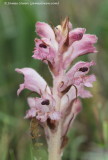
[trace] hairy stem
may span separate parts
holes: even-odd
[[[55,133],[51,133],[50,136],[49,143],[48,144],[48,148],[49,156],[48,160],[61,160],[61,122],[58,126],[57,131]]]
[[[61,135],[62,125],[62,121],[60,120],[57,126],[53,131],[51,130],[50,129],[50,134],[48,142],[48,148],[49,156],[48,160],[61,160],[61,142],[62,136],[61,138],[62,133]],[[54,98],[56,101],[56,107],[55,105],[56,111],[60,111],[60,107],[61,99],[58,93],[58,89],[59,83],[60,83],[62,78],[62,74],[56,77],[55,78],[53,82],[53,94]]]

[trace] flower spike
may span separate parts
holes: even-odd
[[[48,144],[49,160],[61,160],[61,156],[68,139],[67,137],[67,133],[70,129],[75,119],[82,109],[81,98],[89,98],[93,96],[88,89],[87,91],[87,87],[93,87],[93,82],[95,82],[96,78],[94,74],[90,75],[89,72],[91,68],[95,65],[94,61],[89,62],[79,61],[75,64],[73,60],[77,60],[77,57],[91,53],[96,53],[97,51],[94,45],[97,41],[97,37],[94,35],[86,34],[86,28],[77,28],[73,29],[72,25],[67,16],[61,24],[52,28],[49,24],[42,22],[36,22],[36,31],[40,38],[40,39],[35,38],[35,46],[32,58],[40,60],[48,65],[50,71],[53,79],[53,86],[49,87],[47,83],[35,70],[31,68],[26,68],[18,69],[14,70],[19,73],[24,75],[24,83],[20,84],[17,94],[19,95],[22,90],[27,89],[33,92],[38,93],[39,97],[28,97],[27,101],[29,106],[29,108],[26,113],[25,118],[28,119],[36,119],[43,128],[45,132],[46,138]]]

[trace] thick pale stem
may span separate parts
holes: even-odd
[[[55,130],[50,132],[48,143],[48,148],[49,156],[48,160],[61,160],[61,137],[62,139],[61,134],[61,125],[62,127],[61,122],[60,120],[59,123],[57,127],[56,129],[55,127]],[[61,76],[59,75],[60,76],[56,77],[53,83],[53,96],[56,101],[56,107],[55,105],[56,111],[60,111],[60,106],[61,100],[58,94],[58,86],[61,81],[62,77],[62,74]]]
[[[48,144],[48,148],[49,156],[48,160],[61,160],[61,124],[59,124],[57,131],[55,133],[51,133],[50,135],[50,139]]]

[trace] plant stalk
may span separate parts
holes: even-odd
[[[61,123],[60,123],[57,128],[57,131],[55,133],[51,133],[50,136],[49,143],[48,144],[48,148],[49,156],[48,160],[61,160]]]

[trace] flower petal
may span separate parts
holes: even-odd
[[[27,100],[30,107],[30,110],[27,112],[26,117],[26,118],[30,118],[34,116],[36,116],[36,118],[42,122],[44,122],[49,118],[52,120],[59,120],[61,116],[61,115],[60,113],[55,111],[55,103],[53,99],[50,97],[49,98],[51,99],[47,99],[39,98],[29,97]],[[53,104],[54,106],[52,106]]]
[[[74,59],[78,57],[79,56],[90,53],[96,53],[97,51],[95,47],[92,45],[97,42],[97,37],[94,35],[84,34],[81,40],[77,41],[76,41],[71,45],[70,46],[68,49],[64,54],[64,68],[67,69]]]
[[[62,80],[62,85],[60,85],[58,90],[61,92],[67,88],[69,86],[73,85],[77,86],[75,85],[80,85],[80,83],[85,84],[86,87],[88,82],[89,83],[88,85],[92,84],[89,82],[93,82],[93,79],[95,82],[95,78],[94,76],[92,77],[88,76],[84,77],[89,71],[91,66],[95,65],[95,62],[93,61],[89,62],[85,62],[81,61],[79,62],[77,62],[66,74]]]
[[[80,96],[82,98],[91,98],[92,96],[93,95],[89,92],[91,91],[85,90],[83,86],[79,86],[81,87],[78,87],[78,96]]]
[[[52,120],[58,120],[62,117],[61,116],[60,112],[53,111],[49,113],[49,118]]]
[[[20,87],[17,92],[18,96],[19,95],[21,91],[25,88],[30,90],[36,92],[41,95],[42,94],[44,94],[46,92],[50,94],[51,92],[50,93],[50,88],[48,87],[46,82],[34,69],[28,68],[24,68],[20,69],[15,69],[15,71],[24,75],[24,83],[20,85]]]
[[[78,41],[82,39],[84,32],[85,34],[86,29],[84,28],[77,28],[69,32],[69,44],[70,46],[73,42]]]
[[[36,44],[36,46],[34,50],[34,55],[32,56],[34,59],[38,59],[43,61],[47,63],[48,61],[52,64],[54,64],[54,59],[56,50],[52,47],[51,43],[47,38],[46,40],[45,38],[40,40],[38,39],[35,40]]]
[[[89,62],[85,62],[82,61],[78,62],[67,72],[66,76],[73,78],[78,77],[82,75],[84,75],[88,73],[90,69],[91,66],[95,65],[95,62],[93,61]]]
[[[32,108],[28,110],[25,117],[23,118],[28,118],[26,119],[31,118],[32,118],[36,116],[36,112],[37,112],[35,108]]]
[[[72,54],[71,61],[72,61],[79,56],[90,53],[96,53],[97,51],[95,47],[92,45],[97,42],[97,37],[94,35],[85,34],[84,36],[83,34],[83,38],[79,41],[77,41],[72,44],[73,48],[73,53]]]
[[[48,114],[46,113],[37,113],[39,114],[35,117],[41,122],[45,122],[47,120],[48,116]]]
[[[51,26],[46,23],[42,22],[37,22],[36,25],[36,31],[38,35],[42,38],[47,38],[52,40],[55,39],[55,36],[53,31],[51,27],[49,27]]]
[[[84,86],[89,87],[93,87],[92,83],[95,81],[96,81],[96,79],[95,75],[88,75],[90,76],[85,76],[83,79]]]
[[[36,98],[30,97],[27,99],[28,104],[30,108],[35,108],[36,106]]]

